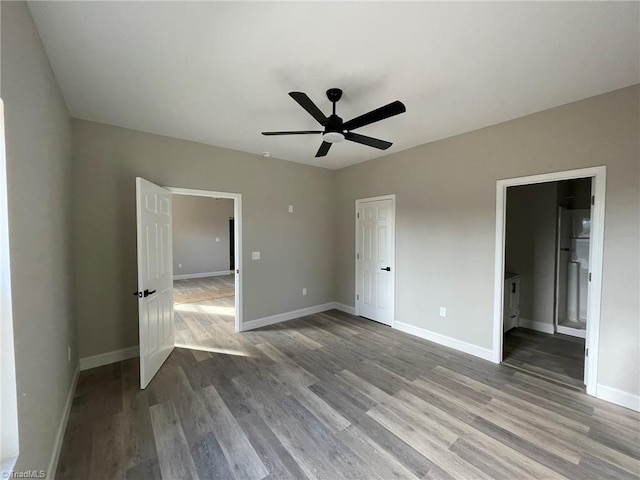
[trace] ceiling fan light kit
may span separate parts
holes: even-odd
[[[323,141],[315,157],[323,157],[327,154],[332,144],[346,140],[383,150],[388,149],[393,143],[351,132],[353,130],[405,112],[406,108],[402,102],[396,101],[376,109],[345,122],[336,113],[336,104],[342,97],[342,90],[338,88],[332,88],[326,91],[327,97],[332,104],[332,114],[327,117],[304,92],[290,92],[289,95],[319,123],[325,130],[262,132],[266,136],[286,135],[322,134]]]
[[[324,142],[333,143],[337,143],[343,141],[345,138],[344,134],[339,132],[334,132],[328,131],[330,132],[323,133],[322,137]]]

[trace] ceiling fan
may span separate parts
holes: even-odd
[[[323,141],[315,157],[321,157],[326,156],[332,144],[346,140],[358,143],[383,150],[388,149],[393,143],[352,132],[353,130],[405,112],[406,108],[402,102],[395,101],[345,122],[336,113],[336,104],[342,97],[342,90],[338,88],[332,88],[326,91],[327,97],[333,106],[332,113],[328,118],[322,112],[304,92],[290,92],[289,95],[324,127],[324,130],[286,131],[274,132],[262,132],[263,135],[289,135],[322,134]]]

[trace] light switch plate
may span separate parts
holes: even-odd
[[[252,260],[260,260],[260,251],[253,251],[252,254]]]

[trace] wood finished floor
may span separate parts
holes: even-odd
[[[524,328],[515,328],[505,333],[503,347],[503,363],[578,389],[584,389],[584,351],[585,343],[584,339],[561,334],[547,334]]]
[[[235,325],[235,296],[225,297],[208,300],[174,305],[176,345],[186,348],[197,349],[214,349],[221,351],[234,348],[237,343],[234,331]],[[187,279],[174,281],[174,293],[183,294],[200,294],[209,291],[227,290],[234,285],[234,274],[222,276],[210,277],[198,279]]]
[[[604,479],[638,479],[640,472],[640,415],[554,383],[439,346],[370,321],[334,310],[246,333],[229,335],[224,344],[233,354],[177,348],[145,391],[139,390],[137,358],[82,372],[73,403],[57,473],[57,479],[344,479]]]

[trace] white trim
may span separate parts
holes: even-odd
[[[578,178],[593,177],[595,203],[592,208],[591,243],[589,264],[592,280],[589,284],[588,314],[586,340],[589,356],[585,358],[585,367],[588,373],[585,380],[586,392],[590,395],[596,395],[600,317],[600,309],[602,286],[602,273],[604,230],[606,167],[600,166],[500,180],[496,181],[496,216],[495,239],[494,304],[493,337],[493,350],[492,361],[499,364],[502,360],[503,323],[504,267],[505,239],[506,187],[566,180]]]
[[[558,325],[557,328],[557,333],[561,334],[568,335],[580,338],[585,338],[586,340],[586,330],[582,329],[578,329],[569,327],[561,326],[563,325]]]
[[[7,478],[12,470],[18,457],[20,448],[19,441],[18,415],[14,340],[10,254],[9,230],[7,192],[7,173],[4,122],[4,103],[0,98],[0,384],[1,388],[0,417],[0,472],[3,478]]]
[[[227,271],[207,272],[190,274],[176,275],[172,276],[174,280],[180,280],[200,278],[205,278],[212,277],[229,275],[235,272],[232,270],[225,270]]]
[[[242,272],[242,260],[243,256],[242,243],[242,195],[238,193],[211,191],[183,188],[168,187],[164,187],[173,194],[177,195],[200,196],[204,197],[234,199],[234,243],[235,247],[234,269],[236,273],[235,280],[235,332],[244,331],[243,320],[243,284],[241,276]],[[174,280],[178,277],[174,275]]]
[[[336,308],[335,309],[352,315],[356,315],[355,311],[355,307],[350,306],[337,302],[333,302],[333,308]]]
[[[54,446],[47,471],[48,473],[47,478],[54,480],[57,468],[66,429],[73,401],[80,372],[80,365],[78,364],[72,378],[65,404],[54,442]]]
[[[358,224],[359,219],[358,214],[360,204],[370,202],[385,200],[389,200],[392,202],[393,218],[391,235],[392,235],[391,245],[392,251],[392,263],[391,267],[392,271],[392,294],[391,296],[393,305],[391,306],[392,312],[391,327],[395,327],[395,318],[396,314],[395,310],[396,282],[396,260],[395,256],[396,248],[396,194],[390,194],[379,196],[356,199],[355,204],[355,235],[354,262],[355,280],[354,303],[354,315],[359,315],[358,284],[358,260],[357,256],[358,250],[359,231]]]
[[[472,344],[450,337],[402,322],[396,321],[394,328],[398,330],[447,347],[475,356],[485,360],[492,361],[493,350],[489,349]]]
[[[333,309],[340,309],[338,305],[343,305],[335,302],[331,302],[322,304],[301,309],[282,313],[245,322],[243,331],[247,331],[282,322],[322,312]]]
[[[527,318],[520,317],[519,322],[519,327],[527,328],[532,330],[548,334],[554,334],[554,325],[551,323],[547,323],[535,321]]]
[[[598,383],[596,397],[603,400],[635,411],[640,412],[640,396],[636,395],[617,389],[599,384]]]
[[[136,346],[127,348],[87,357],[80,358],[80,370],[82,371],[110,364],[125,360],[139,356],[139,346]]]

